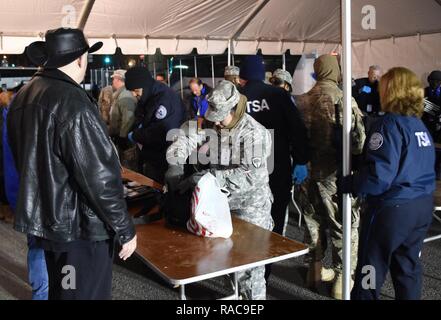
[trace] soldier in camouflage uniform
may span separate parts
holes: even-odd
[[[208,141],[211,162],[209,171],[216,177],[221,187],[229,191],[229,203],[231,211],[239,218],[271,231],[274,225],[271,215],[271,208],[273,199],[269,184],[269,177],[267,165],[267,159],[271,153],[271,133],[245,112],[247,99],[239,93],[231,82],[224,80],[207,97],[210,105],[205,115],[205,119],[213,123],[211,127],[217,136],[216,142]],[[242,298],[257,300],[266,298],[266,287],[264,275],[265,267],[258,267],[239,273],[239,290]],[[183,163],[199,146],[197,135],[186,132],[190,126],[190,121],[183,125],[184,131],[169,148],[167,152],[167,158],[170,164]],[[177,181],[172,177],[183,170],[176,170],[175,165],[171,165],[166,175],[166,181]],[[197,182],[194,175],[186,179],[193,187]],[[200,177],[200,173],[195,176]]]
[[[307,191],[313,210],[305,211],[305,220],[310,239],[311,261],[309,276],[315,279],[320,278],[317,274],[317,264],[322,260],[327,241],[324,230],[328,227],[331,239],[333,268],[337,275],[332,292],[333,297],[341,299],[342,291],[342,217],[338,209],[337,180],[337,169],[341,164],[337,162],[338,155],[334,140],[336,118],[342,122],[343,91],[337,86],[341,77],[339,65],[336,57],[331,55],[324,55],[315,60],[314,67],[317,78],[317,83],[309,92],[296,98],[297,106],[303,114],[305,123],[309,130],[312,148],[311,167],[311,178],[307,186]],[[352,155],[362,154],[365,138],[365,133],[361,112],[352,98],[352,125],[351,129]],[[354,200],[352,214],[352,235],[351,266],[354,271],[356,265],[358,241],[359,207]],[[340,116],[336,117],[336,105]]]
[[[236,87],[238,87],[240,83],[240,79],[239,75],[240,73],[240,69],[236,66],[226,66],[224,72],[224,79],[229,81],[233,83]]]

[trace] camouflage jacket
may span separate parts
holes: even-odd
[[[310,135],[311,149],[311,177],[318,180],[326,178],[337,171],[337,151],[333,143],[334,127],[336,123],[335,105],[338,105],[340,123],[342,126],[343,112],[343,92],[333,81],[320,81],[308,92],[302,95],[296,97],[296,104],[303,116]],[[366,136],[362,117],[363,116],[354,99],[352,99],[351,151],[353,155],[358,155],[362,153]]]
[[[269,199],[273,200],[269,184],[268,158],[271,154],[272,142],[270,132],[246,113],[234,129],[218,131],[208,129],[202,134],[195,134],[189,129],[191,121],[184,123],[181,133],[167,151],[167,159],[169,163],[173,163],[178,159],[182,163],[197,153],[198,161],[209,158],[210,171],[217,179],[221,187],[226,189],[230,194],[229,199],[230,209],[235,210],[243,209],[252,206],[258,206]],[[211,138],[205,142],[207,136]]]

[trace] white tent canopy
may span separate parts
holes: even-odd
[[[332,51],[343,51],[342,60],[344,102],[343,125],[343,175],[350,175],[351,75],[362,75],[370,64],[380,64],[385,69],[398,65],[407,66],[422,76],[429,71],[441,67],[441,0],[241,0],[132,0],[124,2],[113,0],[45,0],[33,1],[17,0],[13,2],[0,0],[0,53],[22,53],[27,44],[43,37],[45,31],[62,26],[79,27],[84,29],[91,42],[100,40],[105,43],[100,53],[106,54],[113,53],[118,46],[126,54],[154,54],[158,48],[164,54],[189,54],[195,47],[199,54],[221,54],[228,48],[237,54],[253,54],[260,48],[264,54],[283,54],[289,49],[292,54],[311,53],[328,53]],[[349,300],[351,228],[350,196],[345,193],[343,200],[343,250],[344,298]],[[369,19],[371,28],[366,28],[366,14]]]
[[[221,54],[227,49],[230,39],[232,52],[236,54],[253,54],[260,48],[263,54],[282,54],[289,49],[291,54],[298,54],[315,52],[319,54],[340,51],[340,5],[339,0],[130,0],[124,2],[112,0],[14,0],[0,0],[0,54],[22,54],[26,45],[43,37],[46,30],[64,26],[75,27],[85,21],[85,31],[91,42],[99,40],[105,42],[100,54],[113,54],[118,45],[124,54],[154,54],[158,48],[166,55],[189,54],[195,47],[199,54]],[[353,72],[355,76],[365,74],[368,66],[374,63],[389,68],[398,64],[408,66],[422,76],[441,65],[441,0],[352,0]],[[367,30],[362,28],[363,9],[367,4],[374,7],[376,16],[375,29]]]

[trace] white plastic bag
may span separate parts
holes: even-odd
[[[231,216],[230,210],[226,193],[223,193],[216,179],[211,173],[206,173],[199,181],[193,192],[191,204],[192,203],[191,216],[187,224],[187,229],[192,233],[200,236],[213,238],[218,237],[225,238],[229,238],[233,232]]]

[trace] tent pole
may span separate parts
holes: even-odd
[[[286,70],[286,58],[285,53],[283,53],[282,58],[282,69],[285,70]]]
[[[198,77],[197,64],[197,58],[195,54],[194,59],[194,77],[196,78]]]
[[[231,39],[236,40],[246,28],[253,20],[263,8],[267,5],[270,0],[261,0],[250,12],[241,23],[238,27],[232,34],[232,36],[228,38]]]
[[[180,69],[179,67],[180,73],[180,81],[181,95],[181,99],[185,98],[184,97],[183,92],[183,81],[182,66],[182,60],[180,60]]]
[[[235,66],[235,63],[234,54],[232,54],[232,65]]]
[[[231,40],[228,40],[228,61],[227,59],[228,63],[228,66],[231,66]]]
[[[86,24],[92,9],[95,2],[95,0],[87,0],[83,8],[79,19],[77,24],[77,28],[83,30]]]
[[[351,77],[352,71],[352,61],[351,56],[352,52],[351,29],[351,0],[341,0],[342,37],[343,81],[344,104],[343,109],[343,176],[348,176],[351,174],[350,159],[351,152],[350,147],[351,120],[352,112]],[[351,201],[350,194],[343,194],[343,270],[343,300],[350,300],[351,265]]]
[[[214,58],[215,57],[211,56],[211,67],[212,71],[211,69],[212,73],[212,85],[214,89],[215,86],[215,79],[214,64]]]
[[[153,61],[153,76],[155,80],[156,78],[156,63],[157,62]],[[152,57],[155,59],[155,56]]]
[[[170,71],[169,60],[167,57],[167,76],[168,84],[169,88],[171,86],[170,81]]]

